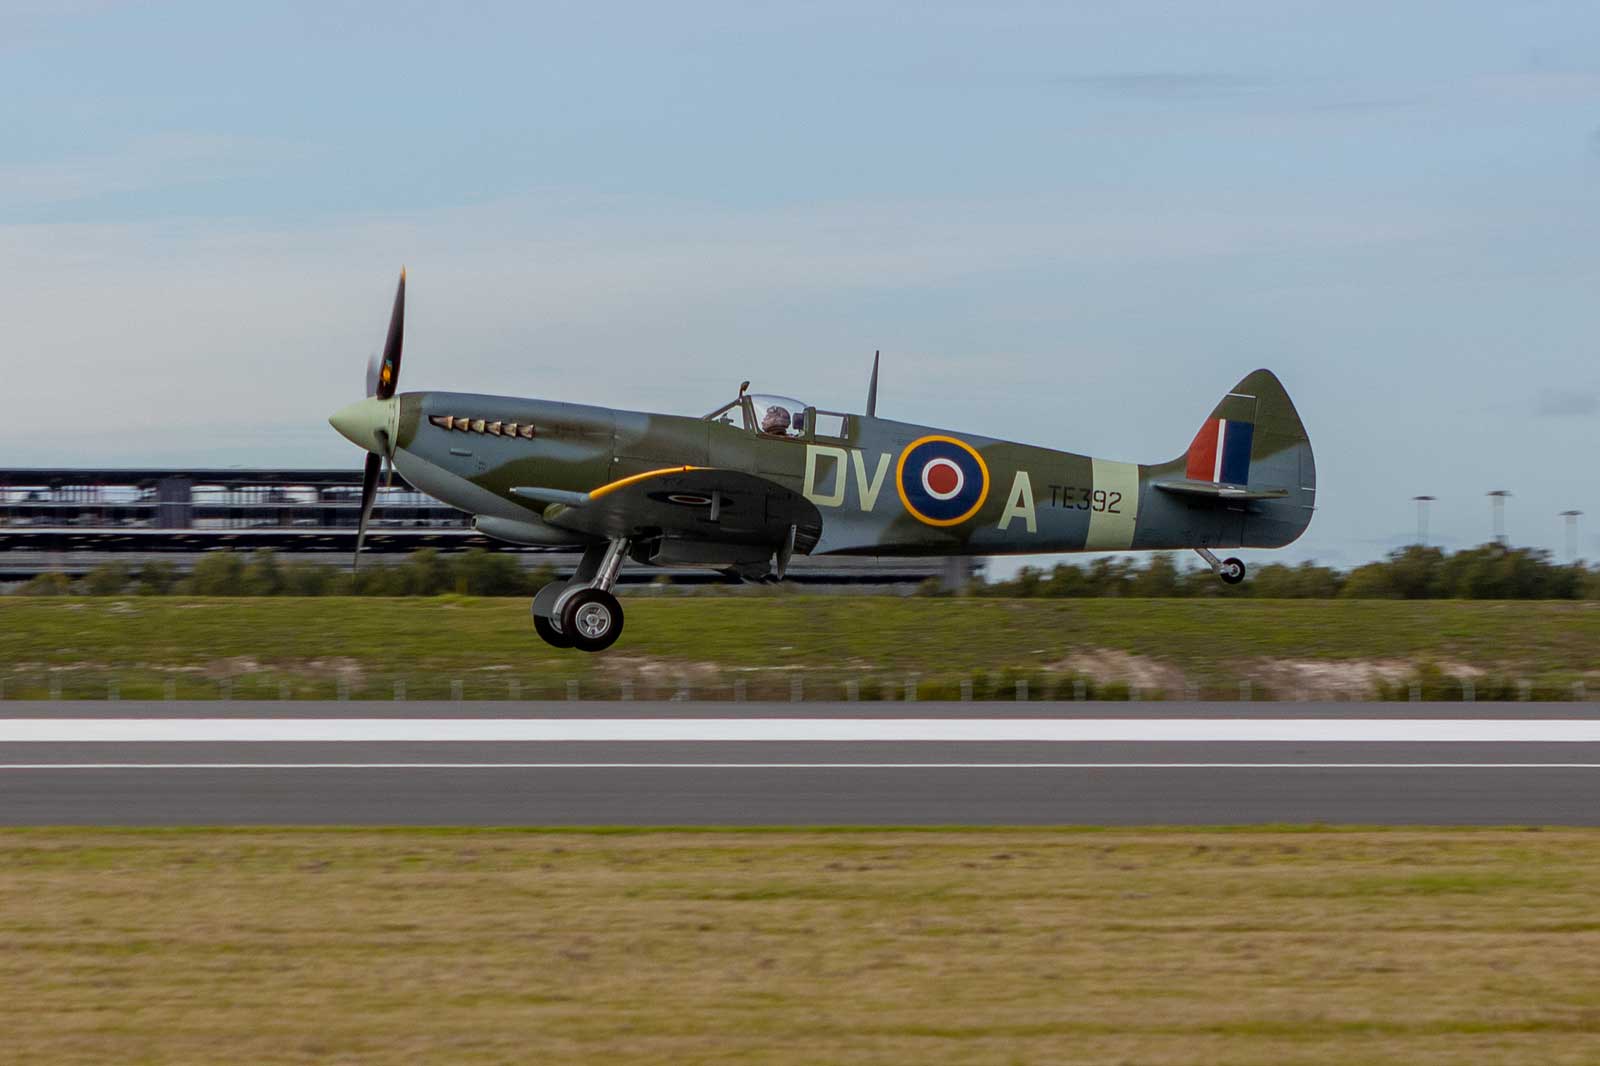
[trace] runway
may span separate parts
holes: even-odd
[[[0,823],[130,825],[568,825],[1481,824],[1600,825],[1600,717],[1592,704],[1012,704],[448,703],[0,703]]]

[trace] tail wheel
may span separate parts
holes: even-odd
[[[1230,585],[1237,585],[1244,580],[1246,573],[1246,566],[1239,558],[1231,557],[1222,562],[1218,575],[1223,582]]]
[[[548,644],[557,648],[566,649],[574,647],[574,642],[570,636],[555,626],[551,620],[536,613],[533,617],[533,623],[536,633]]]
[[[562,610],[561,632],[570,638],[573,646],[582,651],[595,652],[609,648],[621,634],[624,620],[621,605],[612,594],[597,588],[590,588],[581,591],[571,597]]]

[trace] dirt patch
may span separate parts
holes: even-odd
[[[728,672],[728,668],[718,663],[671,660],[640,656],[611,655],[604,658],[599,664],[599,671],[603,676],[613,679],[627,679],[647,685],[706,685],[720,683]]]
[[[1417,674],[1418,664],[1407,660],[1334,660],[1265,659],[1239,664],[1239,674],[1276,700],[1315,701],[1358,701],[1373,698],[1380,685],[1400,685]],[[1078,652],[1045,667],[1052,672],[1077,674],[1099,685],[1119,683],[1151,693],[1163,693],[1169,698],[1182,698],[1190,693],[1193,680],[1178,666],[1156,659],[1110,649],[1097,648]],[[1444,662],[1435,664],[1447,677],[1480,678],[1485,671],[1464,663]]]
[[[1147,657],[1110,649],[1095,648],[1076,652],[1063,660],[1047,665],[1046,669],[1053,672],[1075,674],[1086,678],[1098,685],[1121,683],[1140,690],[1180,696],[1186,692],[1186,677],[1181,669],[1171,664]]]
[[[341,680],[358,690],[365,680],[365,670],[361,662],[351,657],[338,657],[305,661],[266,664],[250,656],[233,656],[208,661],[197,668],[169,668],[176,672],[195,669],[206,678],[214,680],[237,679],[267,672],[282,672],[300,675],[317,680]]]
[[[1310,701],[1358,701],[1372,698],[1380,684],[1397,684],[1415,673],[1415,665],[1407,661],[1327,660],[1265,660],[1257,663],[1250,671],[1252,680],[1265,686],[1274,699]]]
[[[1310,701],[1364,700],[1373,698],[1381,686],[1401,685],[1417,676],[1421,663],[1404,660],[1267,660],[1259,662],[1250,671],[1251,679],[1265,685],[1275,699]],[[1486,671],[1468,664],[1448,661],[1434,664],[1446,677],[1476,679],[1483,677]]]

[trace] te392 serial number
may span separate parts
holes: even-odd
[[[1049,485],[1051,507],[1115,514],[1121,514],[1122,493],[1117,491],[1099,490],[1083,487],[1056,485]]]

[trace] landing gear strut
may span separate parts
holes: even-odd
[[[551,646],[593,652],[609,648],[621,634],[624,620],[622,607],[611,591],[630,542],[624,537],[587,548],[573,577],[567,581],[550,583],[537,593],[531,607],[535,631]]]
[[[1196,548],[1196,552],[1208,565],[1221,581],[1229,585],[1236,585],[1243,582],[1246,572],[1245,564],[1235,556],[1221,561],[1210,551],[1204,548]]]

